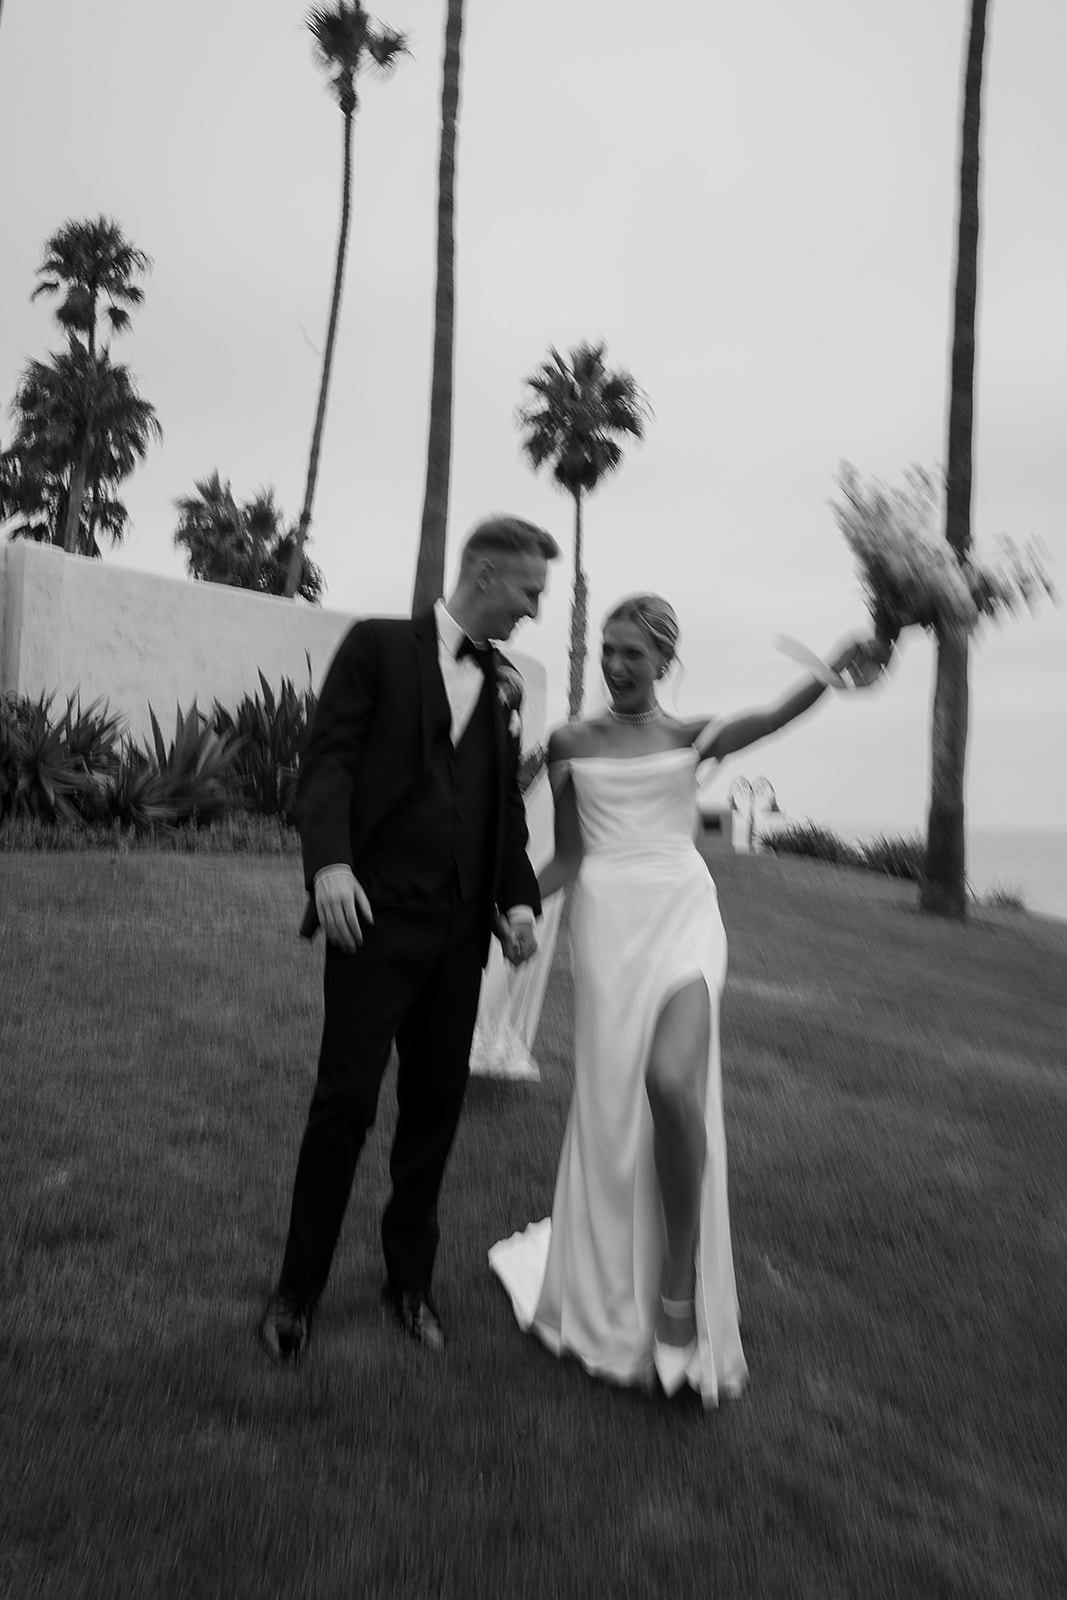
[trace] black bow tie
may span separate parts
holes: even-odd
[[[492,655],[492,648],[488,645],[477,645],[465,634],[456,652],[455,660],[459,661],[469,657],[473,659],[484,673],[488,670]]]

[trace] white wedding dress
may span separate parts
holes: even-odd
[[[652,1386],[652,1340],[658,1313],[665,1245],[645,1076],[654,1028],[667,998],[694,979],[703,978],[710,998],[711,1037],[705,1113],[707,1152],[701,1200],[696,1286],[699,1374],[690,1378],[707,1406],[741,1391],[748,1376],[740,1340],[728,1212],[726,1156],[719,1057],[719,1000],[726,968],[726,941],[713,882],[695,845],[697,750],[689,747],[632,758],[574,758],[570,763],[585,853],[573,897],[570,929],[575,991],[574,1091],[556,1180],[552,1216],[492,1246],[490,1264],[508,1292],[520,1327],[533,1330],[555,1355],[574,1354],[591,1374],[619,1383]]]

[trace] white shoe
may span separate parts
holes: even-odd
[[[653,1339],[653,1365],[665,1394],[671,1398],[688,1380],[697,1378],[699,1366],[697,1337],[682,1346],[665,1343],[657,1338]],[[694,1300],[674,1301],[661,1296],[663,1309],[666,1314],[677,1319],[694,1316]]]

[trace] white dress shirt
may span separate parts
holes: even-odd
[[[484,672],[474,658],[469,655],[457,660],[457,653],[467,635],[446,609],[442,599],[435,601],[434,612],[438,638],[438,656],[443,680],[451,711],[451,736],[453,745],[457,744],[467,726],[484,684]]]

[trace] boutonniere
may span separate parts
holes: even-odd
[[[516,714],[521,706],[524,686],[523,679],[514,666],[503,657],[497,657],[497,695],[502,708],[509,713]]]
[[[507,729],[509,736],[521,743],[522,730],[521,717],[521,708],[524,686],[522,677],[514,666],[505,658],[498,655],[496,665],[496,688],[499,704],[507,719]]]

